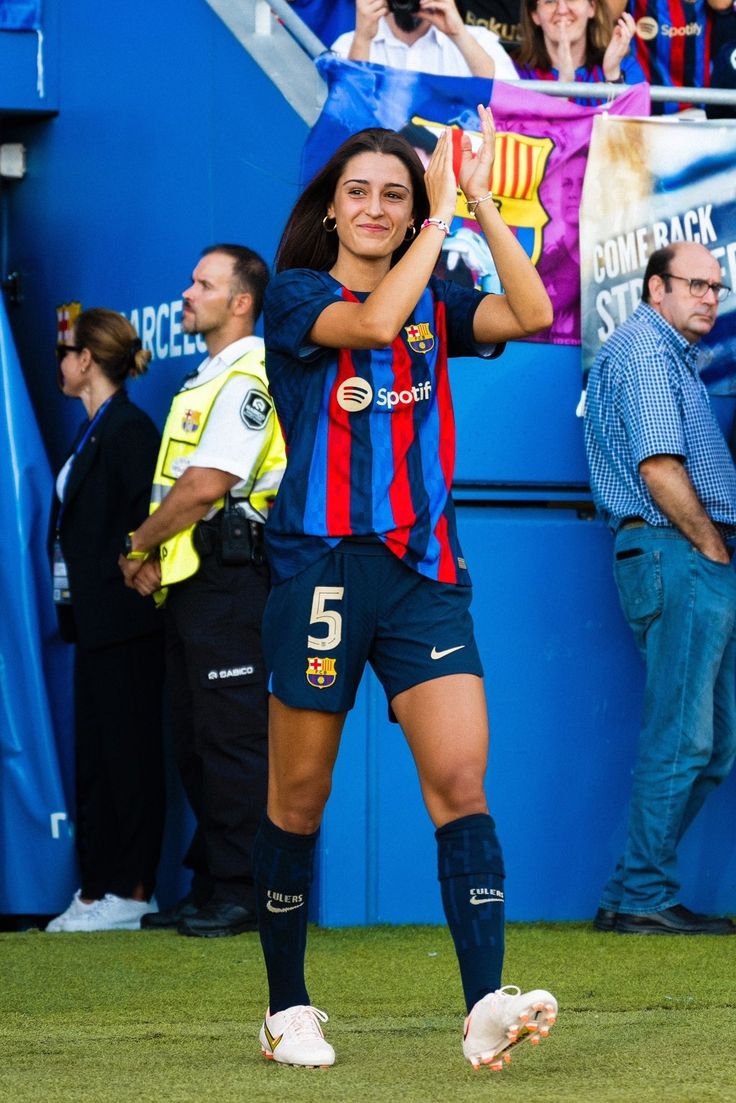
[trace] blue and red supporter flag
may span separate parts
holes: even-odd
[[[316,63],[329,88],[326,104],[305,145],[302,167],[303,182],[311,178],[348,136],[365,127],[384,126],[405,134],[426,164],[441,129],[448,126],[465,129],[474,145],[481,143],[477,103],[487,103],[490,93],[497,133],[492,189],[499,210],[538,269],[552,300],[555,318],[552,328],[530,340],[572,345],[580,344],[580,301],[578,213],[593,118],[603,111],[625,115],[650,115],[649,86],[639,84],[609,105],[598,108],[582,107],[561,99],[528,91],[522,83],[515,85],[472,78],[444,77],[384,67],[365,62],[350,62],[325,54]],[[460,192],[455,217],[445,243],[437,274],[490,291],[502,291],[488,247]]]

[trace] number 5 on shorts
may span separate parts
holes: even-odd
[[[327,625],[327,635],[323,637],[308,636],[308,647],[313,650],[330,650],[335,648],[341,643],[342,629],[342,614],[336,610],[324,608],[328,601],[338,601],[342,599],[344,592],[344,587],[315,586],[310,617],[310,625],[319,623]]]

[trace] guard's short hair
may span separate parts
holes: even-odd
[[[230,257],[233,261],[234,293],[248,292],[252,297],[253,303],[253,322],[257,320],[261,313],[265,291],[269,280],[269,269],[262,257],[253,250],[245,246],[226,243],[220,243],[205,248],[202,252],[202,257],[215,253],[220,253]]]

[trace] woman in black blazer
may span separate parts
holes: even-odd
[[[76,839],[82,883],[65,912],[47,924],[49,932],[139,928],[141,915],[158,909],[151,900],[160,852],[164,814],[161,715],[163,672],[162,624],[153,603],[124,586],[117,563],[126,535],[145,519],[160,437],[149,416],[129,401],[123,382],[146,371],[150,358],[127,319],[113,311],[97,308],[84,311],[57,350],[62,393],[82,401],[87,415],[73,443],[69,457],[57,477],[51,529],[55,600],[62,638],[76,644],[74,683],[76,751]]]

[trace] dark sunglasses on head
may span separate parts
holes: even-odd
[[[82,351],[82,346],[71,345],[60,342],[56,346],[56,355],[58,363],[60,364],[69,352],[74,352],[78,353]]]

